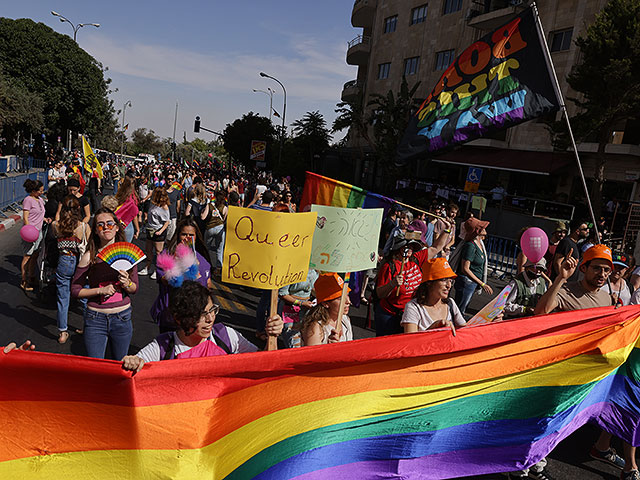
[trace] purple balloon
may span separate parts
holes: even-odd
[[[524,232],[521,238],[521,248],[525,256],[534,263],[543,258],[547,251],[549,243],[546,233],[541,229],[537,227],[531,227]]]
[[[38,239],[39,235],[39,231],[35,226],[31,225],[24,225],[20,230],[20,235],[23,240],[30,243],[34,242]]]

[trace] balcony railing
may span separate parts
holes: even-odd
[[[363,84],[357,80],[352,80],[345,83],[342,90],[341,99],[346,102],[352,100],[358,96],[361,92],[361,87],[362,89]]]
[[[359,28],[369,28],[373,26],[377,4],[377,0],[356,0],[353,7],[351,21],[353,26]]]
[[[348,48],[346,60],[349,65],[362,65],[367,63],[368,61],[370,50],[370,42],[371,38],[368,36],[359,35],[348,43]]]
[[[528,0],[474,0],[467,16],[468,25],[481,30],[492,30],[507,22],[512,17],[516,15],[531,2]]]

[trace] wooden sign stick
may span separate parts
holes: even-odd
[[[338,335],[338,338],[340,338],[342,333],[342,318],[348,292],[348,286],[350,279],[350,272],[347,272],[345,275],[339,307],[338,313],[338,317],[336,327],[336,331]]]
[[[405,266],[407,259],[407,255],[403,254],[403,256],[400,273],[398,274],[403,275]],[[396,296],[400,296],[400,292],[401,286],[399,285],[396,290]]]
[[[277,314],[278,294],[279,290],[274,288],[271,292],[270,306],[269,317],[273,316]],[[267,351],[274,351],[278,349],[277,344],[277,337],[269,335],[267,337]]]

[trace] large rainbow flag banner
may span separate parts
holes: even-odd
[[[634,445],[640,444],[640,352],[637,344],[640,333],[640,306],[617,309],[610,307],[461,328],[454,338],[448,330],[371,339],[300,349],[150,363],[134,377],[116,362],[53,354],[16,351],[0,355],[0,478],[33,479],[274,479],[322,480],[331,479],[440,479],[520,469],[538,461],[578,427],[591,421]]]
[[[300,211],[307,211],[312,204],[331,206],[345,208],[383,208],[387,211],[395,202],[393,199],[367,191],[359,187],[326,177],[307,171],[303,193],[300,205]]]

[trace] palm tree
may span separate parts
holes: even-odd
[[[329,144],[332,138],[325,119],[319,111],[314,111],[305,113],[302,119],[297,120],[291,124],[294,135],[293,142],[300,150],[308,154],[310,164],[312,169],[315,168],[314,161],[315,155],[319,154],[329,147]]]

